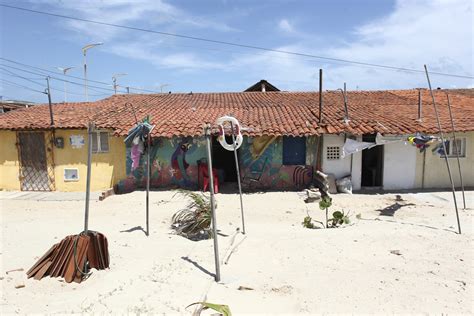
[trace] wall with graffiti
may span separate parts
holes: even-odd
[[[174,188],[197,189],[198,185],[197,166],[197,161],[206,157],[206,144],[204,138],[181,137],[165,138],[160,137],[153,139],[150,153],[151,169],[150,186],[153,188]],[[129,192],[146,187],[146,166],[147,156],[146,152],[140,157],[140,161],[137,168],[132,168],[131,147],[126,147],[126,173],[127,177],[116,185],[115,190],[118,193],[124,193]]]
[[[283,165],[283,137],[265,136],[252,138],[245,137],[239,153],[242,178],[242,182],[247,189],[301,189],[310,185],[313,175],[318,142],[316,137],[310,137],[306,138],[306,161],[304,165]]]
[[[270,189],[285,190],[301,189],[308,186],[312,181],[318,144],[317,137],[306,137],[306,151],[305,164],[299,165],[283,165],[283,137],[262,136],[253,138],[245,137],[242,145],[239,150],[239,157],[243,187],[248,190]],[[173,188],[198,189],[198,161],[206,158],[206,143],[204,138],[179,137],[170,138],[157,138],[153,140],[150,153],[151,159],[151,173],[150,184],[151,188]],[[118,183],[115,188],[116,193],[124,193],[145,188],[146,184],[146,153],[141,156],[137,168],[133,167],[131,156],[131,147],[126,147],[126,173],[127,177]]]

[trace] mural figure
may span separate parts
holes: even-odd
[[[313,170],[312,166],[297,166],[294,168],[293,175],[293,182],[296,188],[306,187],[310,184],[313,177]]]
[[[193,141],[191,137],[186,137],[181,140],[172,155],[171,160],[171,166],[173,173],[174,178],[178,184],[186,186],[192,185],[192,181],[187,173],[187,171],[189,164],[186,160],[186,154],[191,151],[192,145],[193,145]]]

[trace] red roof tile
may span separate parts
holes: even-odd
[[[394,90],[392,91],[351,91],[347,93],[348,108],[350,121],[346,124],[343,120],[344,112],[342,94],[337,91],[323,92],[323,124],[319,125],[319,94],[315,92],[197,93],[189,94],[163,94],[117,95],[99,101],[87,103],[59,103],[53,105],[55,128],[85,128],[89,119],[93,120],[99,128],[113,129],[116,135],[125,135],[135,122],[133,111],[139,120],[149,114],[156,127],[153,132],[154,136],[193,136],[202,134],[203,123],[213,123],[218,117],[228,114],[235,116],[244,128],[243,134],[254,136],[265,135],[279,135],[302,136],[348,132],[356,135],[379,132],[383,134],[409,134],[417,132],[434,133],[438,131],[431,98],[428,90],[422,90],[423,118],[421,122],[417,120],[418,104],[418,90]],[[0,115],[0,129],[46,129],[50,127],[48,105],[39,105],[34,107],[14,111]],[[451,103],[457,131],[474,131],[474,96],[464,90],[460,93],[449,90]],[[445,91],[437,90],[435,96],[443,127],[447,132],[451,128],[448,114]]]

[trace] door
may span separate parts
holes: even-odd
[[[379,145],[373,147],[369,149],[364,149],[362,152],[362,176],[361,187],[382,187],[383,183],[383,157],[384,145]],[[363,135],[363,142],[375,142],[375,135]]]
[[[234,151],[229,151],[222,147],[218,141],[217,137],[212,137],[212,160],[213,168],[217,169],[218,173],[223,177],[224,182],[237,182],[237,173],[236,169]],[[232,136],[228,135],[225,136],[227,143],[232,144]]]
[[[49,154],[52,150],[52,148],[47,148],[45,142],[45,132],[17,132],[20,163],[20,175],[21,191],[50,191],[54,189],[53,172],[48,172],[48,158]]]

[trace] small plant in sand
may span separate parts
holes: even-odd
[[[189,239],[194,240],[207,239],[212,237],[211,224],[211,207],[210,198],[203,193],[197,193],[189,191],[181,190],[178,192],[191,200],[184,209],[180,210],[172,216],[172,227],[176,233]]]
[[[330,227],[334,228],[339,226],[343,224],[350,224],[349,213],[347,215],[343,212],[339,211],[335,211],[334,213],[333,211],[333,218],[329,219],[329,222],[327,223],[328,227]]]
[[[340,226],[344,224],[350,224],[349,213],[345,214],[344,212],[338,211],[333,212],[332,217],[333,218],[329,218],[329,209],[332,205],[332,198],[328,195],[324,195],[319,203],[319,208],[326,211],[326,222],[325,224],[321,222],[314,220],[308,215],[304,219],[302,223],[303,227],[311,229],[317,228],[313,222],[313,221],[317,223],[326,228],[335,228]]]
[[[228,305],[221,304],[217,304],[206,302],[197,302],[191,304],[186,307],[187,308],[191,306],[199,304],[200,305],[198,309],[192,314],[198,316],[199,316],[203,310],[210,309],[219,313],[218,315],[228,316],[232,316],[232,314]]]
[[[303,227],[311,229],[314,229],[315,227],[314,222],[313,224],[312,219],[309,215],[305,217],[302,223]]]

